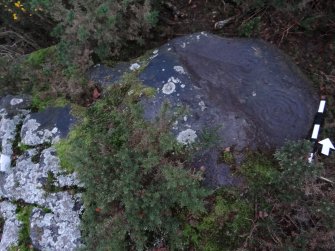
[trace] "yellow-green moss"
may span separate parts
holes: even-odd
[[[32,108],[33,110],[42,111],[46,109],[48,107],[63,107],[71,103],[63,97],[60,97],[53,99],[50,97],[43,99],[36,93],[35,93],[32,98]]]
[[[55,45],[50,47],[46,48],[35,51],[28,55],[27,60],[26,58],[26,63],[34,67],[39,67],[45,62],[47,58],[56,56],[55,55],[56,49]]]
[[[184,234],[195,246],[198,250],[221,251],[226,251],[235,250],[241,243],[244,239],[242,236],[250,231],[252,220],[252,207],[248,201],[240,196],[238,192],[233,189],[228,188],[224,188],[218,191],[211,208],[208,213],[198,220],[197,224],[187,225],[184,230]]]
[[[276,168],[276,163],[268,157],[267,156],[256,153],[250,153],[242,165],[240,169],[241,174],[250,182],[254,184],[252,185],[257,185],[261,186],[270,184],[275,181],[275,180],[278,175],[278,171]]]

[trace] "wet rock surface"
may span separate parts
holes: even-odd
[[[29,100],[23,100],[20,104],[27,104],[19,109],[14,109],[7,105],[3,105],[1,110],[0,137],[2,144],[1,156],[7,155],[10,162],[2,161],[7,159],[1,157],[0,188],[0,196],[4,201],[0,203],[0,212],[5,220],[4,230],[1,241],[0,250],[6,250],[11,246],[18,245],[18,237],[23,225],[17,218],[17,207],[32,207],[32,212],[29,219],[30,238],[34,247],[40,250],[74,250],[81,246],[80,221],[80,216],[83,210],[80,193],[78,188],[82,187],[77,178],[75,173],[69,174],[60,169],[60,160],[51,144],[66,136],[74,120],[70,112],[70,107],[56,108],[49,108],[43,112],[37,113],[29,113]],[[20,97],[6,97],[0,103],[7,104],[14,99],[20,99]],[[18,157],[16,148],[22,148]],[[13,101],[13,106],[18,105]]]
[[[142,100],[146,119],[152,120],[158,115],[164,103],[169,103],[170,111],[186,108],[185,114],[178,119],[174,125],[173,130],[178,141],[183,144],[188,144],[194,142],[205,132],[214,132],[217,136],[216,148],[210,151],[220,151],[225,148],[233,149],[240,159],[246,149],[272,150],[283,145],[288,140],[296,140],[306,137],[311,126],[318,102],[316,93],[311,84],[290,59],[275,47],[260,40],[248,39],[224,38],[205,33],[199,33],[178,38],[171,41],[154,52],[148,65],[140,75],[140,79],[144,84],[157,90],[155,97]],[[233,183],[233,179],[228,177],[226,165],[218,162],[218,154],[210,154],[210,160],[206,151],[203,163],[206,168],[207,183],[212,186],[219,186]]]

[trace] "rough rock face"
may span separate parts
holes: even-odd
[[[4,224],[2,237],[0,244],[0,250],[6,250],[10,247],[15,245],[18,241],[18,236],[21,225],[19,221],[17,220],[16,215],[16,206],[11,203],[7,201],[4,201],[0,203],[0,213],[1,217],[5,220],[5,224]]]
[[[155,116],[163,101],[169,101],[172,106],[187,106],[189,115],[186,121],[178,126],[178,131],[192,129],[198,133],[205,128],[220,126],[219,132],[223,146],[235,146],[238,150],[246,147],[271,148],[280,146],[288,139],[298,139],[306,136],[315,113],[317,102],[310,84],[302,75],[298,69],[277,49],[259,40],[223,38],[203,33],[176,39],[161,48],[158,53],[141,75],[141,79],[145,84],[156,88],[158,92],[156,97],[147,101],[145,106],[148,117]]]
[[[55,143],[61,138],[65,138],[69,131],[69,127],[74,123],[74,118],[70,114],[70,106],[64,107],[51,107],[42,112],[27,115],[23,123],[21,133],[22,143],[28,145],[32,146],[47,143]]]
[[[0,213],[5,220],[5,224],[0,246],[0,250],[6,250],[11,246],[17,245],[19,232],[23,224],[17,220],[16,205],[33,207],[29,222],[30,236],[33,246],[40,250],[75,250],[81,245],[80,222],[80,216],[82,212],[81,194],[76,192],[82,186],[79,182],[75,173],[69,175],[60,169],[60,163],[55,150],[50,144],[67,135],[70,126],[74,120],[70,113],[70,107],[58,108],[50,108],[43,112],[37,113],[29,113],[29,100],[21,97],[6,97],[0,100],[1,107],[0,136],[2,143],[2,149],[1,156],[6,155],[9,159],[1,158],[0,187],[0,196],[4,201],[0,203]],[[14,149],[20,147],[12,143],[19,144],[25,149],[20,156],[14,156]],[[14,108],[21,104],[20,110]],[[19,131],[21,123],[23,129]]]
[[[191,143],[197,140],[204,131],[214,131],[217,135],[217,148],[202,154],[207,157],[198,156],[199,165],[204,165],[207,169],[206,173],[208,184],[214,186],[228,184],[233,181],[227,177],[227,166],[222,163],[217,163],[218,156],[217,151],[229,147],[234,150],[234,154],[239,158],[245,149],[271,150],[281,146],[288,140],[296,140],[306,137],[317,109],[317,97],[310,83],[288,57],[271,45],[259,40],[249,39],[224,38],[204,33],[199,33],[175,39],[154,52],[149,64],[140,75],[140,79],[144,84],[157,90],[155,97],[142,100],[146,118],[150,120],[157,116],[164,102],[169,102],[172,112],[181,107],[186,107],[186,114],[176,121],[173,130],[178,141],[183,144]]]

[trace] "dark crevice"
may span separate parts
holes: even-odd
[[[71,193],[72,194],[82,193],[86,191],[86,189],[75,185],[69,186],[64,186],[60,187],[55,185],[55,183],[57,180],[54,173],[50,171],[48,172],[48,176],[42,187],[45,191],[49,193],[66,192],[66,191]]]
[[[19,144],[21,141],[21,135],[20,137],[22,127],[23,125],[23,118],[16,126],[15,137],[12,146],[13,156],[12,154],[11,166],[16,166],[16,161],[18,158],[23,152],[23,151]]]

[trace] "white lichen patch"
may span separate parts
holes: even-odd
[[[23,99],[17,98],[13,98],[12,100],[11,98],[10,104],[13,106],[17,105],[23,102]]]
[[[201,109],[201,111],[203,111],[207,108],[204,102],[205,101],[201,101],[200,100],[199,105]]]
[[[57,126],[50,130],[48,129],[44,129],[38,130],[41,125],[34,119],[26,119],[23,124],[21,132],[22,143],[28,145],[32,146],[41,144],[46,143],[56,143],[60,140],[59,133]]]
[[[55,193],[49,193],[44,190],[43,185],[48,176],[51,171],[55,178],[54,184],[60,187],[69,186],[80,185],[75,173],[67,175],[60,168],[60,161],[53,148],[44,149],[41,155],[41,160],[39,164],[32,163],[31,158],[37,151],[34,149],[28,150],[26,154],[18,158],[16,167],[10,170],[4,181],[3,193],[2,196],[6,198],[10,198],[14,200],[22,200],[26,203],[32,204],[36,204],[41,207],[50,209],[52,213],[44,213],[41,208],[34,208],[30,221],[30,236],[34,245],[41,247],[41,250],[75,250],[79,247],[81,235],[80,230],[80,216],[83,209],[80,204],[76,204],[80,199],[81,194],[72,195],[67,191]]]
[[[16,206],[8,201],[4,201],[0,203],[0,214],[5,221],[3,228],[0,245],[0,250],[10,250],[10,247],[15,246],[18,244],[19,235],[20,227],[21,223],[17,220],[16,211]]]
[[[175,93],[176,86],[173,82],[169,82],[165,84],[164,85],[162,89],[162,92],[167,95],[169,95],[173,93],[174,91]]]
[[[10,168],[11,162],[11,156],[3,154],[1,154],[0,161],[0,170],[1,172],[5,172]]]
[[[17,124],[21,121],[22,117],[18,115],[11,119],[7,119],[3,117],[0,121],[0,130],[1,150],[2,148],[1,153],[7,155],[12,155],[12,142],[14,141],[16,129]]]
[[[135,71],[139,69],[141,67],[140,64],[136,63],[132,64],[129,68],[131,71]]]
[[[178,83],[182,83],[181,82],[179,78],[170,77],[168,80],[168,82],[172,82],[176,84]]]
[[[172,77],[170,77],[167,82],[163,85],[162,92],[167,95],[172,94],[174,91],[175,93],[176,88],[176,84],[177,84],[181,82],[180,79]]]
[[[197,137],[196,131],[195,131],[191,129],[187,129],[185,130],[180,132],[177,137],[177,141],[180,143],[185,145],[188,144],[194,143]]]
[[[182,74],[186,74],[185,70],[184,69],[182,66],[174,66],[174,70],[179,73]]]

